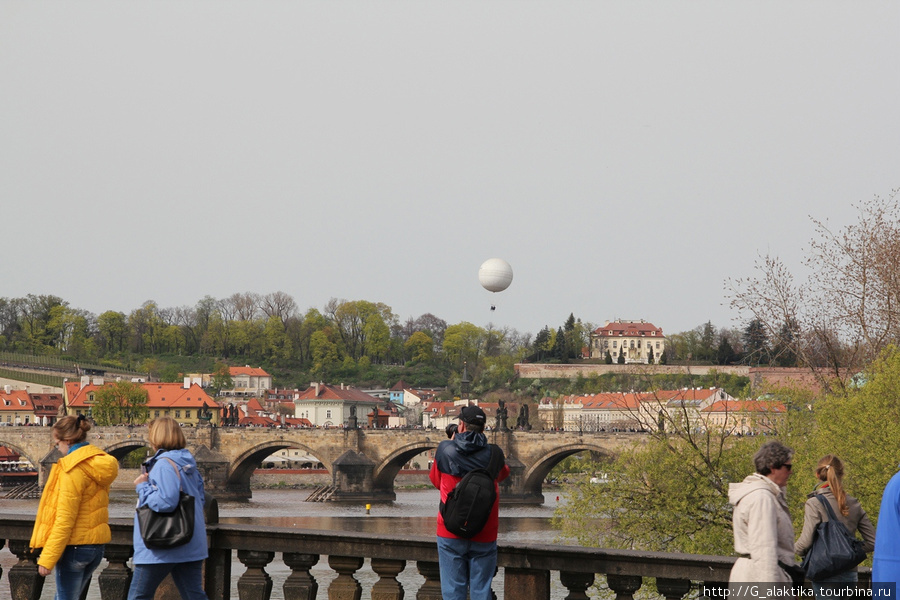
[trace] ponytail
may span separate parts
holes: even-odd
[[[816,471],[816,475],[818,479],[827,483],[833,494],[837,502],[841,514],[845,516],[849,515],[849,507],[846,500],[846,493],[843,488],[842,481],[844,470],[842,461],[837,457],[833,455],[827,455],[819,461]]]
[[[91,422],[82,415],[78,415],[77,417],[73,416],[62,417],[54,424],[53,428],[56,433],[57,439],[64,441],[69,444],[77,444],[86,439],[87,433],[91,428]]]

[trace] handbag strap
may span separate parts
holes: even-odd
[[[830,503],[824,496],[824,494],[816,494],[816,498],[823,504],[827,511],[829,516],[829,520],[837,522],[843,524],[836,516],[832,508]]]
[[[160,458],[164,458],[171,463],[175,471],[179,481],[179,491],[182,492],[182,483],[180,473],[180,467],[171,459],[164,456]]]

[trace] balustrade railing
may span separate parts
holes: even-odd
[[[233,554],[246,569],[236,580],[238,600],[270,600],[274,582],[268,570],[278,555],[290,572],[282,584],[284,600],[311,600],[326,596],[330,600],[359,600],[364,589],[357,575],[367,559],[377,578],[368,591],[373,600],[441,600],[437,549],[433,536],[382,535],[215,523],[208,525],[210,555],[205,567],[205,587],[210,600],[231,600]],[[703,586],[725,588],[734,557],[598,549],[574,546],[500,543],[497,566],[503,570],[503,598],[510,600],[545,600],[550,598],[552,576],[557,572],[566,600],[584,600],[597,577],[604,577],[617,600],[630,600],[643,586],[655,590],[659,599],[680,600]],[[30,555],[27,547],[34,521],[28,517],[0,517],[0,549],[6,544],[19,561],[6,574],[12,600],[39,600],[44,579],[37,573],[36,557]],[[131,578],[132,522],[125,519],[112,519],[113,539],[104,552],[107,562],[91,585],[99,585],[102,600],[125,600]],[[311,570],[324,556],[335,575],[322,591]],[[412,567],[424,580],[415,590],[401,584],[398,575]],[[860,572],[860,586],[868,585],[869,570]]]

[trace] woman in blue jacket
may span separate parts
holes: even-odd
[[[186,448],[186,440],[178,422],[168,417],[159,417],[150,422],[148,435],[150,445],[156,454],[145,463],[147,471],[134,480],[139,498],[138,506],[145,505],[158,512],[171,512],[178,504],[181,490],[195,498],[195,523],[192,538],[187,544],[172,548],[162,549],[146,547],[141,536],[136,515],[134,526],[134,572],[127,600],[152,600],[159,585],[166,576],[171,574],[183,600],[209,600],[202,587],[202,565],[208,554],[207,542],[203,508],[205,501],[204,486],[194,458]]]

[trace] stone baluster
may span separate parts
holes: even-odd
[[[682,579],[659,578],[656,579],[657,590],[668,600],[680,600],[691,590],[691,581]]]
[[[398,582],[396,578],[399,573],[403,571],[406,565],[406,561],[402,560],[371,558],[371,566],[374,572],[379,575],[379,579],[374,585],[371,592],[371,600],[402,600],[404,597],[404,591],[402,585]]]
[[[133,555],[133,546],[123,546],[106,544],[104,551],[104,557],[109,562],[99,575],[98,580],[102,600],[125,600],[132,580],[132,571],[127,564],[128,559]]]
[[[633,594],[642,586],[642,578],[639,576],[634,576],[611,574],[607,574],[607,581],[609,588],[616,593],[616,600],[633,600]]]
[[[442,595],[440,583],[440,575],[439,564],[434,562],[421,561],[417,561],[416,566],[417,570],[425,579],[425,581],[418,591],[416,596],[416,600],[442,600]]]
[[[13,600],[39,600],[43,587],[45,578],[39,574],[36,562],[39,553],[32,554],[29,550],[27,540],[9,540],[9,549],[19,560],[9,571],[8,578]]]
[[[589,600],[585,590],[594,583],[595,573],[578,572],[560,571],[560,579],[562,584],[566,587],[569,592],[565,600]]]
[[[319,554],[293,553],[284,552],[283,557],[284,563],[291,569],[291,573],[287,578],[283,586],[285,600],[315,600],[318,590],[318,584],[309,571],[319,560]]]
[[[264,551],[242,550],[238,549],[238,560],[248,568],[238,581],[237,586],[240,600],[270,600],[273,583],[265,568],[274,558],[274,552]]]
[[[360,600],[362,592],[362,588],[358,580],[354,577],[354,573],[362,567],[364,559],[360,557],[328,556],[328,563],[331,568],[339,574],[331,583],[328,590],[328,596],[329,600]]]
[[[506,567],[504,578],[504,597],[526,600],[535,600],[550,598],[550,572],[545,570],[524,569]]]

